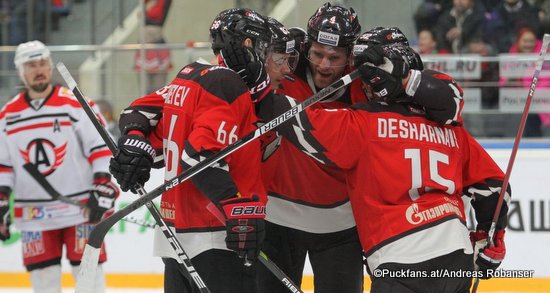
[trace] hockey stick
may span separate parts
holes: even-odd
[[[62,195],[50,184],[42,173],[38,170],[34,164],[30,163],[25,163],[23,167],[51,197],[52,199],[56,200],[85,209],[88,209],[87,205],[81,202]],[[122,219],[124,221],[146,227],[150,228],[154,228],[156,226],[153,224],[130,216]]]
[[[267,132],[277,127],[298,114],[308,107],[330,95],[341,88],[350,84],[355,79],[360,76],[359,70],[354,70],[320,91],[255,130],[247,134],[218,152],[186,170],[167,182],[159,186],[147,194],[142,196],[125,207],[121,209],[102,221],[92,230],[85,248],[80,267],[79,278],[91,281],[90,275],[95,274],[95,270],[99,256],[99,250],[106,234],[113,225],[124,217],[155,198],[159,196],[164,192],[176,186],[185,181],[251,142]],[[74,79],[70,85],[78,95],[82,95],[75,87]]]
[[[500,194],[487,237],[488,246],[494,246],[494,239],[493,239],[496,228],[496,226],[500,213],[505,194],[508,187],[509,181],[511,175],[512,169],[519,146],[520,141],[523,134],[530,106],[544,61],[550,41],[550,34],[544,34],[541,50],[538,58],[536,62],[536,67],[526,100],[519,127],[513,146],[505,175],[503,181]],[[476,293],[480,279],[476,278],[472,289],[472,293]]]
[[[193,266],[187,254],[179,242],[174,233],[168,226],[162,218],[160,212],[155,205],[151,202],[152,198],[144,202],[158,225],[177,255],[177,262],[184,267],[181,272],[187,272],[188,276],[195,284],[201,293],[206,293],[210,292],[205,284]],[[90,244],[93,233],[90,236],[83,255],[77,281],[76,292],[91,292],[95,278],[95,273],[97,269],[97,262],[99,255],[101,243],[108,229],[102,234],[100,242],[91,242],[97,246]],[[75,81],[63,63],[60,62],[56,65],[58,70],[98,132],[103,139],[110,150],[114,155],[118,150],[116,144],[97,118],[96,114],[78,87]],[[142,185],[138,185],[136,189],[142,199],[146,193]],[[113,226],[112,223],[109,228]]]

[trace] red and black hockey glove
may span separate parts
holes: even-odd
[[[377,96],[381,98],[399,98],[405,93],[403,87],[402,81],[408,74],[410,68],[408,63],[401,56],[397,46],[392,46],[372,45],[360,50],[354,49],[354,66],[359,69],[363,81],[370,85]]]
[[[241,197],[224,200],[219,203],[226,219],[226,229],[227,235],[225,240],[228,249],[234,250],[240,258],[244,258],[245,262],[256,260],[262,247],[265,236],[265,204],[259,201],[259,197],[255,196],[252,198],[243,198]]]
[[[265,69],[264,64],[259,55],[251,48],[245,47],[240,44],[234,42],[230,42],[222,48],[220,52],[226,66],[239,74],[250,90],[250,93],[254,102],[260,101],[264,97],[271,91],[271,83],[270,78]]]
[[[482,279],[489,279],[491,276],[487,274],[487,270],[496,270],[502,262],[506,253],[506,249],[504,240],[505,230],[501,229],[495,232],[494,237],[494,246],[489,246],[487,242],[487,231],[479,230],[470,233],[470,237],[474,250],[474,264],[477,271],[483,272],[483,277],[479,277]]]
[[[0,241],[4,241],[10,238],[10,233],[9,229],[11,224],[11,221],[9,209],[9,196],[11,192],[11,188],[4,186],[0,186]]]
[[[94,186],[91,194],[87,202],[87,206],[90,210],[89,217],[89,222],[94,223],[99,222],[102,218],[105,212],[114,208],[115,199],[119,196],[120,192],[119,188],[112,182],[110,174],[98,172],[94,174]]]
[[[149,180],[150,176],[150,172],[156,153],[154,149],[146,138],[141,135],[133,134],[128,134],[120,137],[118,141],[118,146],[119,150],[111,160],[109,170],[120,186],[123,191],[127,191],[134,187],[138,183],[143,184]]]

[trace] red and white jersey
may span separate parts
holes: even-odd
[[[108,172],[108,166],[111,153],[78,102],[69,89],[56,85],[49,96],[40,100],[30,100],[25,91],[20,93],[7,103],[0,112],[0,172],[0,186],[7,186],[13,189],[15,194],[14,214],[17,227],[22,230],[49,230],[67,227],[87,221],[79,207],[52,200],[50,196],[22,167],[25,163],[33,163],[44,174],[53,187],[63,195],[79,201],[87,201],[93,181],[93,172]]]
[[[283,137],[278,137],[273,133],[268,133],[265,138],[261,138],[263,151],[262,164],[262,173],[265,186],[268,191],[267,220],[279,225],[313,233],[330,233],[344,230],[355,226],[347,191],[344,172],[337,167],[323,165],[313,156],[304,155],[295,145]],[[331,109],[349,107],[351,103],[365,101],[366,97],[361,89],[361,80],[355,80],[351,86],[345,88],[328,99],[334,101],[322,102],[312,105],[314,107]],[[285,94],[299,101],[305,100],[315,94],[311,88],[315,88],[310,78],[303,78],[293,75],[293,80],[284,80],[281,85],[281,89],[276,90],[278,94]],[[276,143],[281,144],[274,150]],[[329,127],[340,127],[336,124]],[[309,69],[306,74],[309,77]]]
[[[300,136],[312,135],[317,140],[325,158],[324,163],[344,168],[351,203],[363,249],[367,258],[367,263],[370,270],[377,268],[381,263],[417,263],[461,249],[468,253],[472,253],[461,194],[465,193],[473,197],[478,222],[488,228],[500,191],[500,184],[505,175],[494,161],[463,127],[442,126],[425,118],[405,104],[385,104],[370,102],[356,105],[351,109],[330,109],[308,108],[296,121],[278,129],[287,137],[296,137],[293,125],[301,125],[305,131]],[[506,225],[507,202],[503,204],[504,213],[500,225]],[[509,202],[509,190],[504,199]]]

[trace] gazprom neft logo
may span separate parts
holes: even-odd
[[[317,41],[318,43],[333,46],[337,46],[339,42],[339,35],[334,34],[326,32],[322,32],[320,31],[318,35]]]

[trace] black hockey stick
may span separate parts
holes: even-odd
[[[226,147],[218,152],[186,170],[167,182],[161,185],[145,195],[141,197],[102,221],[92,230],[85,248],[80,267],[79,278],[89,280],[89,274],[95,274],[95,270],[99,256],[99,251],[104,238],[110,228],[124,217],[155,198],[159,196],[164,192],[176,186],[185,181],[251,142],[267,132],[277,127],[298,114],[308,107],[317,102],[332,94],[336,91],[350,84],[355,79],[360,76],[359,70],[354,70],[320,91],[314,95],[300,103],[253,131],[242,137],[234,143]],[[74,82],[71,87],[74,89]],[[82,94],[75,90],[80,95]]]
[[[202,293],[209,293],[208,288],[193,266],[187,254],[173,232],[168,226],[162,218],[159,209],[151,202],[152,198],[144,202],[153,217],[175,252],[177,256],[177,262],[183,267],[181,272],[188,273],[187,277],[191,279]],[[70,73],[62,62],[58,62],[57,68],[63,78],[81,105],[83,109],[106,144],[111,152],[115,155],[118,150],[117,146],[111,137],[99,121],[95,112],[84,97]],[[91,292],[95,278],[95,273],[97,269],[97,259],[91,256],[98,256],[99,250],[102,241],[108,229],[101,237],[101,241],[98,246],[90,245],[86,245],[77,280],[76,292]],[[138,184],[136,188],[139,195],[142,199],[146,193],[142,185]],[[88,240],[91,241],[93,232]],[[98,250],[92,253],[93,248]],[[109,228],[114,226],[110,224]]]
[[[524,130],[531,102],[535,91],[538,80],[550,42],[550,34],[544,34],[540,53],[536,63],[536,67],[531,84],[530,85],[528,94],[520,122],[519,128],[516,136],[507,167],[507,169],[503,181],[498,201],[493,216],[490,228],[488,232],[487,239],[488,246],[494,246],[494,234],[496,229],[496,225],[498,220],[508,185],[516,155],[518,150],[520,141]],[[480,279],[476,277],[472,289],[472,293],[476,293]]]
[[[25,163],[23,167],[51,197],[52,199],[56,200],[85,209],[89,209],[85,204],[81,202],[62,195],[49,183],[45,177],[37,168],[34,164],[30,163]],[[146,227],[150,228],[154,228],[156,226],[153,224],[130,216],[122,219],[124,221]]]

